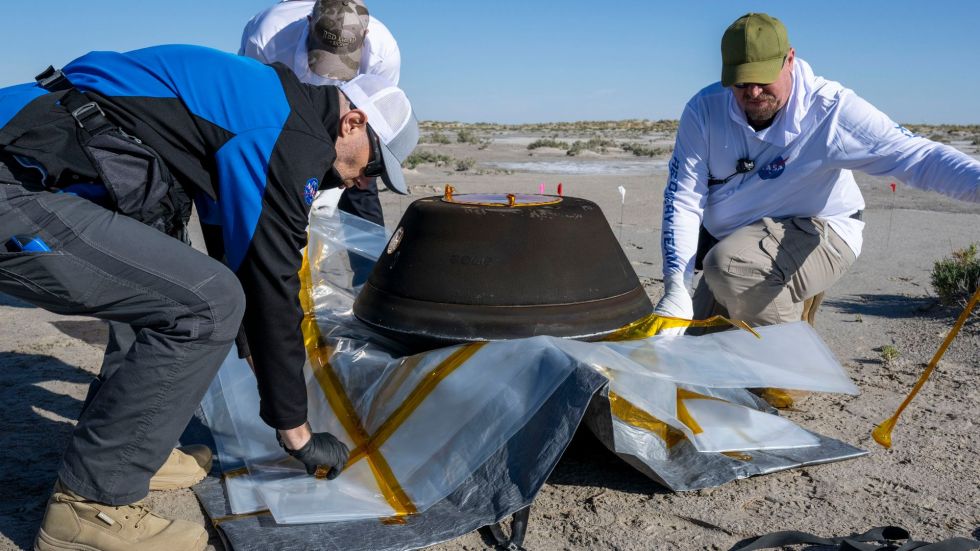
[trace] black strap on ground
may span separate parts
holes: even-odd
[[[792,545],[806,544],[826,546],[832,549],[843,551],[961,551],[980,549],[980,541],[957,537],[933,543],[911,540],[909,532],[901,527],[887,526],[872,529],[864,533],[843,537],[825,538],[798,531],[781,531],[754,537],[739,542],[729,551],[749,551],[782,547]]]
[[[502,549],[508,551],[527,551],[523,546],[523,542],[526,534],[530,510],[530,505],[518,511],[512,515],[510,526],[510,535],[508,536],[504,530],[502,522],[484,527],[479,529],[480,534],[495,544],[498,549]]]

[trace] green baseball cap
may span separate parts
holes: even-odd
[[[790,49],[786,28],[778,19],[762,13],[749,13],[735,20],[726,30],[721,41],[722,59],[723,63],[721,81],[722,85],[727,87],[737,83],[748,83],[769,84],[777,80],[785,58]]]

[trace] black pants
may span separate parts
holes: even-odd
[[[39,236],[50,248],[51,252],[9,252],[0,243],[0,291],[55,313],[90,316],[131,326],[134,338],[103,373],[99,385],[79,418],[58,475],[68,488],[89,499],[114,505],[129,504],[146,496],[149,479],[163,463],[194,412],[237,333],[244,310],[244,297],[236,276],[223,264],[160,232],[73,195],[34,190],[11,181],[10,172],[0,171],[0,238],[4,243],[12,236]]]

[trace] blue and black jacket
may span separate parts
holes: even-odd
[[[306,422],[306,392],[302,370],[306,356],[300,325],[303,314],[299,300],[302,251],[306,244],[308,216],[314,193],[322,185],[332,187],[341,183],[333,167],[339,111],[337,88],[303,84],[283,65],[268,66],[251,59],[196,46],[159,46],[125,53],[91,52],[62,68],[71,83],[102,108],[109,120],[156,152],[179,184],[194,197],[203,223],[219,226],[225,262],[240,279],[247,301],[243,327],[250,343],[262,400],[261,417],[274,428],[291,428]],[[0,89],[0,146],[5,152],[31,158],[45,167],[48,186],[64,187],[74,182],[99,179],[77,138],[75,121],[57,102],[60,93],[50,93],[33,83]]]

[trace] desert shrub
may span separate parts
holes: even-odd
[[[462,128],[457,131],[457,135],[456,142],[460,143],[479,144],[481,140],[479,136],[472,130],[467,128]]]
[[[978,258],[978,244],[974,243],[966,248],[953,252],[951,257],[947,257],[935,262],[931,276],[931,282],[933,287],[943,304],[964,306],[980,285],[980,258]],[[973,316],[980,316],[975,309]]]
[[[895,346],[891,345],[885,345],[879,348],[879,353],[882,361],[885,365],[889,365],[900,356],[900,352]]]
[[[416,150],[403,163],[406,168],[413,169],[422,164],[433,164],[438,167],[448,165],[454,161],[453,157],[446,155],[423,150],[422,151]]]
[[[423,136],[419,143],[447,144],[451,143],[450,138],[441,132],[437,132],[439,131]]]
[[[643,156],[652,157],[668,155],[672,153],[672,147],[655,147],[646,145],[639,143],[625,143],[620,146],[623,150],[632,152],[636,156]]]
[[[459,159],[456,161],[455,170],[460,172],[467,171],[474,167],[476,163],[476,160],[472,158],[466,158],[462,159]]]
[[[569,148],[566,154],[569,156],[574,156],[585,150],[596,151],[594,152],[603,153],[610,147],[616,147],[619,145],[614,140],[598,137],[594,137],[586,141],[578,140],[573,143]]]
[[[570,146],[568,142],[558,140],[551,138],[542,138],[534,141],[527,146],[528,151],[544,147],[559,148],[557,149],[568,150]]]

